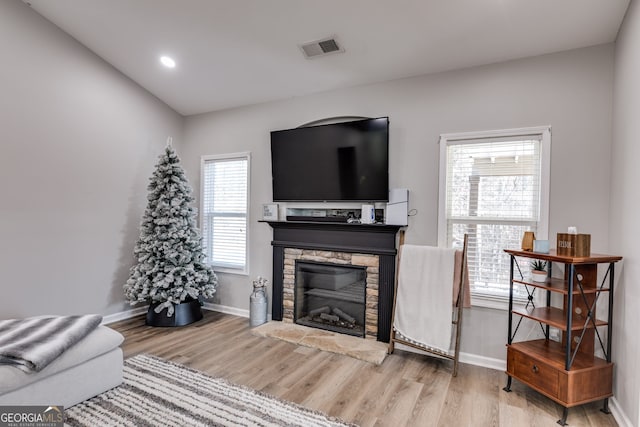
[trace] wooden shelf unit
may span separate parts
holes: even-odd
[[[510,391],[513,377],[563,406],[563,417],[557,423],[566,425],[568,408],[598,400],[604,400],[603,411],[608,412],[608,398],[612,396],[613,364],[611,360],[611,343],[614,275],[615,263],[621,260],[620,256],[593,254],[588,257],[577,257],[559,256],[553,250],[548,254],[506,249],[511,261],[507,355],[507,384],[504,390]],[[518,258],[523,258],[527,261],[537,259],[547,261],[548,276],[546,282],[535,282],[522,277],[522,270],[518,263]],[[515,335],[523,318],[537,321],[542,327],[546,338],[527,341],[515,342]],[[531,298],[524,308],[515,308],[513,301],[513,285],[524,285]],[[598,298],[604,293],[608,296],[607,320],[595,318]],[[536,308],[534,294],[536,289],[546,292],[546,306]],[[551,278],[553,263],[564,265],[564,278]],[[563,295],[563,307],[551,307],[551,293]],[[609,264],[603,281],[598,283],[598,264]],[[550,326],[561,330],[561,342],[553,341],[550,336]],[[598,331],[598,327],[607,327],[606,345]],[[602,348],[603,358],[594,355],[598,348]],[[514,331],[514,316],[518,322]],[[516,271],[520,273],[520,277],[514,277]]]

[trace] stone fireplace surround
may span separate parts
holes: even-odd
[[[396,260],[396,235],[401,226],[378,224],[354,224],[315,222],[267,221],[273,229],[273,274],[272,319],[293,322],[293,292],[295,269],[295,260],[300,259],[337,264],[362,266],[367,268],[366,312],[365,337],[388,343],[390,335]]]
[[[379,256],[370,254],[360,254],[334,251],[284,248],[283,285],[283,322],[294,322],[295,264],[296,260],[305,261],[312,261],[327,264],[333,264],[366,267],[365,331],[365,337],[376,339],[378,330],[377,322],[378,316],[378,300]]]

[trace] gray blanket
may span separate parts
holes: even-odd
[[[0,320],[0,364],[13,365],[26,372],[35,372],[40,371],[64,352],[94,330],[102,322],[102,315],[83,315],[80,316],[40,317],[24,319]]]

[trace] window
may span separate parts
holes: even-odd
[[[464,234],[469,233],[468,260],[472,300],[473,305],[505,309],[508,300],[510,263],[504,248],[519,248],[524,231],[533,231],[538,239],[548,239],[548,214],[550,147],[550,127],[441,135],[440,148],[439,245],[450,247],[461,247]],[[514,290],[514,301],[521,303],[527,302],[527,291],[517,286]]]
[[[201,186],[202,190],[201,205],[201,225],[206,262],[212,265],[216,271],[247,274],[247,232],[248,220],[249,164],[250,158],[249,153],[239,153],[219,156],[203,156],[201,164]]]

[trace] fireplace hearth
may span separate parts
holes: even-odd
[[[367,267],[359,266],[321,263],[298,260],[295,263],[294,308],[294,322],[303,325],[361,337],[365,337],[365,319],[366,283]]]

